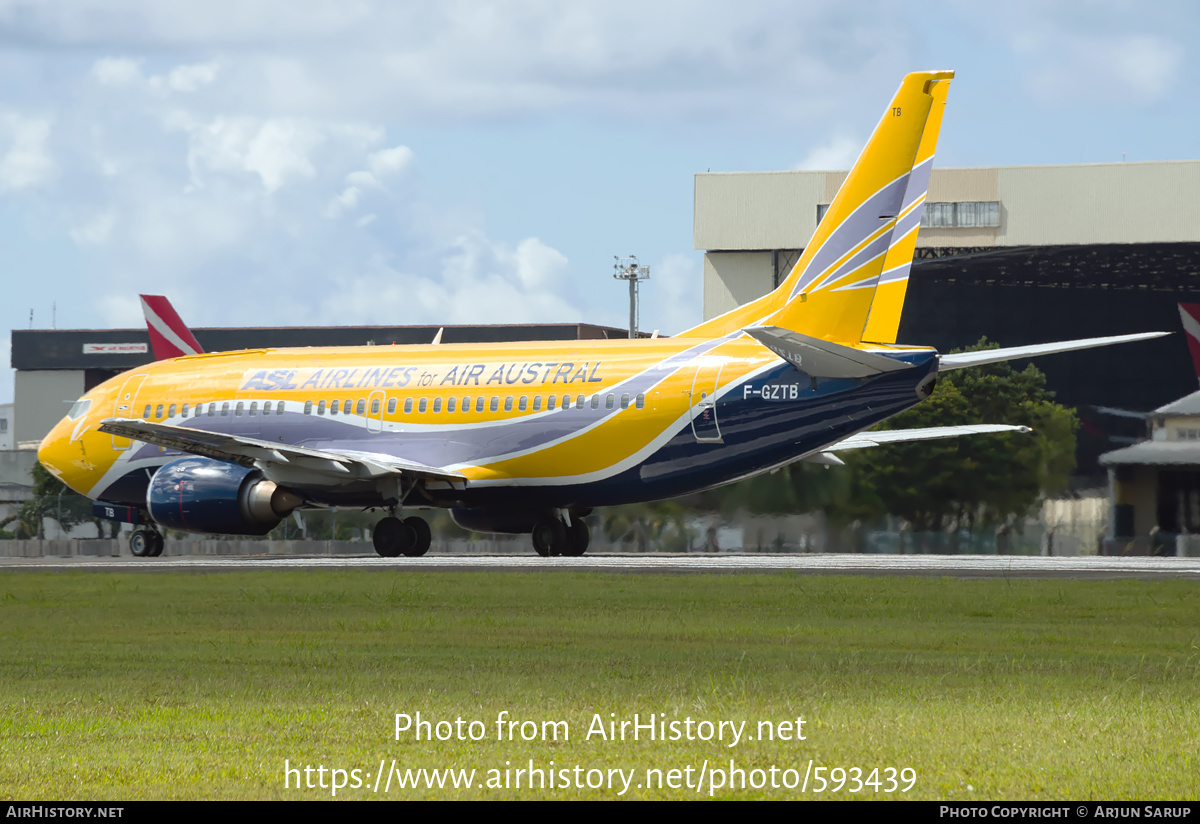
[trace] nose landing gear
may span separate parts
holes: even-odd
[[[157,557],[162,554],[164,547],[164,537],[156,529],[140,527],[133,530],[128,541],[131,553],[136,557]]]

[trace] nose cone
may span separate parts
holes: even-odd
[[[65,417],[44,437],[38,448],[38,458],[41,463],[50,473],[76,492],[84,492],[87,485],[86,478],[91,468],[85,459],[83,444],[75,425],[83,421],[73,421]]]

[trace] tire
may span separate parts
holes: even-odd
[[[431,546],[431,531],[427,522],[422,518],[414,516],[404,519],[403,523],[412,530],[415,540],[409,548],[403,552],[406,556],[413,557],[423,556]]]
[[[131,553],[136,557],[151,557],[153,546],[152,537],[153,533],[147,530],[139,529],[135,529],[131,534],[128,542]]]
[[[567,545],[567,532],[565,524],[557,518],[546,518],[539,521],[534,525],[531,536],[535,551],[542,557],[548,557],[562,554],[564,549]]]
[[[157,532],[150,532],[151,540],[151,545],[150,550],[147,554],[148,557],[158,557],[162,555],[165,545],[165,539],[163,535]]]
[[[393,517],[385,517],[378,522],[373,531],[372,539],[376,552],[382,557],[398,557],[407,538],[411,532],[411,528],[406,526],[400,519]]]
[[[590,532],[586,523],[580,517],[574,517],[570,527],[566,528],[567,539],[566,548],[562,554],[567,556],[578,557],[585,553],[590,543]]]

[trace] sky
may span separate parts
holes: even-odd
[[[955,69],[936,162],[942,167],[1193,159],[1197,157],[1200,7],[1188,2],[880,2],[541,0],[467,1],[148,0],[0,1],[0,219],[0,361],[8,367],[12,328],[141,328],[138,293],[166,294],[191,326],[584,322],[626,326],[628,288],[612,278],[613,256],[634,254],[652,270],[642,291],[641,328],[673,334],[701,320],[702,253],[692,249],[693,179],[697,172],[845,168],[851,164],[908,70]],[[12,401],[12,370],[0,367],[0,403]]]

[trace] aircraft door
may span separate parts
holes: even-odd
[[[385,394],[381,391],[375,391],[369,394],[367,402],[367,415],[366,424],[368,432],[377,433],[382,432],[385,401]]]
[[[722,438],[717,417],[716,395],[723,363],[701,361],[695,370],[690,394],[691,422],[693,434],[697,442],[706,443],[721,443]]]
[[[140,417],[136,407],[138,394],[142,385],[148,376],[144,374],[131,376],[125,381],[118,393],[114,402],[113,417],[118,418],[136,418]],[[133,443],[130,439],[113,435],[112,440],[113,449],[119,451],[128,450]]]

